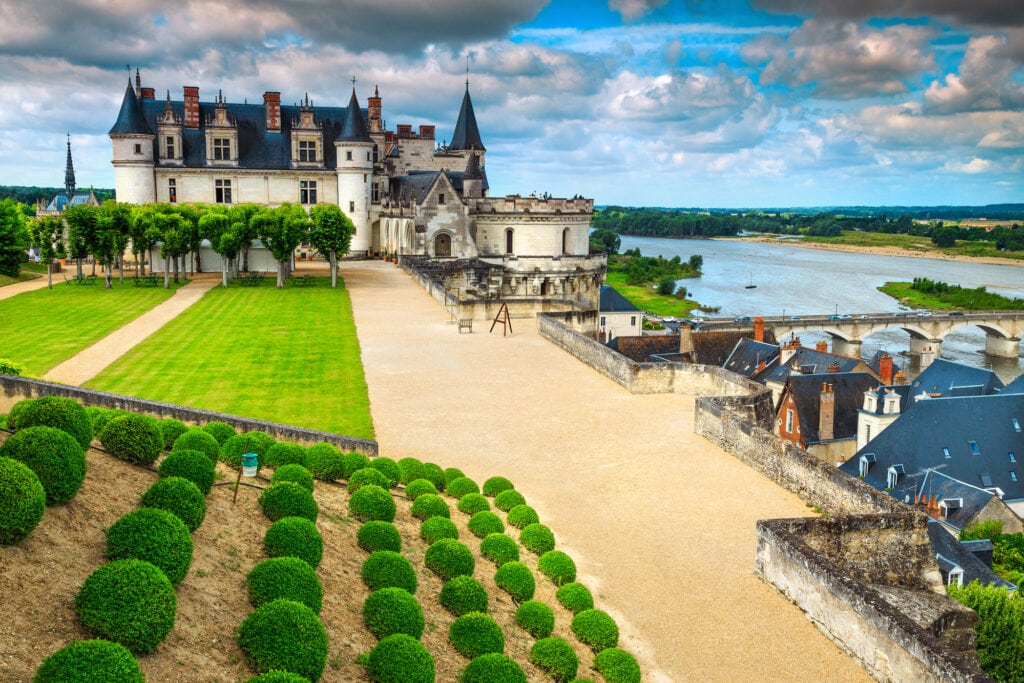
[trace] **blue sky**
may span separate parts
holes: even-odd
[[[65,132],[71,133],[79,185],[112,186],[109,131],[123,93],[126,63],[141,69],[144,84],[180,100],[183,85],[198,85],[204,102],[221,90],[229,100],[259,101],[265,90],[280,90],[285,103],[299,101],[307,91],[315,103],[345,105],[354,75],[361,102],[379,85],[387,125],[436,123],[439,139],[451,136],[470,62],[471,92],[486,147],[492,194],[540,192],[591,196],[600,204],[714,207],[1024,203],[1024,4],[998,0],[689,0],[490,0],[307,0],[297,3],[263,0],[122,1],[96,0],[0,1],[5,20],[0,32],[0,184],[62,184]]]

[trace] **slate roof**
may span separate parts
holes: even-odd
[[[125,134],[152,135],[156,125],[150,126],[130,81],[129,80],[119,113],[114,125],[109,131],[108,135]],[[150,120],[155,123],[155,118]]]
[[[778,359],[779,349],[777,345],[760,342],[747,338],[743,338],[738,341],[722,367],[745,377],[750,378],[758,372],[758,368],[761,362],[765,363],[766,367],[771,365]]]
[[[846,373],[853,372],[862,362],[861,360],[815,350],[800,346],[786,362],[769,369],[767,373],[763,373],[758,381],[764,382],[774,381],[784,385],[791,374],[813,374],[826,373],[833,362],[838,363],[838,373]]]
[[[799,419],[800,430],[804,443],[810,444],[821,442],[819,433],[820,421],[820,396],[823,384],[832,384],[834,396],[834,407],[833,440],[853,438],[857,435],[858,409],[863,405],[864,391],[877,385],[877,380],[867,372],[847,372],[847,373],[795,374],[790,376],[784,394],[788,391],[793,397]]]
[[[950,565],[959,566],[964,572],[963,580],[965,585],[976,580],[983,584],[1006,588],[1014,592],[1018,587],[996,574],[964,544],[955,538],[938,523],[931,520],[927,528],[930,543],[940,565],[945,583],[947,579]],[[938,560],[939,556],[946,561]]]
[[[691,339],[693,346],[693,362],[700,364],[722,366],[726,361],[740,340],[753,336],[753,329],[746,331],[710,331],[696,330],[691,333]],[[766,343],[775,344],[774,332],[767,328],[764,333]]]
[[[93,204],[95,200],[91,190],[89,193],[77,192],[73,197],[69,204],[65,193],[58,193],[47,205],[45,210],[50,211],[59,211],[63,212],[68,206],[78,206],[82,205]]]
[[[602,313],[625,312],[639,312],[639,309],[625,298],[619,292],[609,285],[602,285],[600,292],[600,298],[599,309]],[[678,349],[678,341],[676,345]]]
[[[884,415],[884,394],[888,391],[896,393],[900,399],[899,403],[900,413],[905,412],[911,402],[911,387],[906,384],[899,384],[897,385],[882,386],[880,385],[871,387],[877,395],[876,409],[871,413],[877,415]],[[863,405],[859,410],[864,411]]]
[[[468,81],[457,122],[448,148],[452,150],[469,150],[473,149],[485,151],[486,149],[482,142],[469,92]]]
[[[878,350],[870,359],[866,361],[867,366],[877,375],[881,376],[880,367],[880,361],[882,357],[890,354],[883,350]],[[898,372],[902,371],[902,367],[895,362],[895,358],[893,358],[892,371],[894,376]]]
[[[958,507],[947,509],[941,523],[958,531],[969,525],[992,499],[996,497],[994,493],[956,479],[946,474],[944,470],[926,470],[921,477],[905,482],[912,487],[916,482],[916,492],[918,496],[935,496],[938,501],[958,500]]]
[[[999,393],[1010,394],[1024,394],[1024,374],[1022,374],[1003,388]]]
[[[372,144],[374,140],[368,135],[367,123],[359,106],[356,94],[354,87],[352,93],[346,112],[341,131],[336,140],[342,142],[368,143]]]
[[[939,358],[937,358],[910,383],[913,396],[924,392],[946,396],[969,396],[986,395],[994,393],[1005,386],[991,370],[967,366]]]

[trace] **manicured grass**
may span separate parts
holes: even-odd
[[[661,295],[649,285],[626,285],[626,274],[621,272],[609,272],[606,276],[606,284],[611,286],[639,309],[663,317],[688,317],[693,309],[697,308],[699,304],[694,301],[686,299],[678,299],[673,296],[665,296]]]
[[[339,277],[339,288],[331,291],[328,278],[316,278],[312,286],[275,289],[272,277],[255,287],[214,288],[185,312],[114,363],[86,385],[92,388],[366,438],[374,438],[367,391],[348,293]]]
[[[42,289],[23,293],[0,301],[0,355],[25,365],[25,375],[39,377],[58,364],[98,341],[113,331],[170,297],[177,288],[138,288],[131,284],[119,285],[116,279],[111,290],[104,289],[101,280],[92,286],[69,285],[58,274],[53,289]]]

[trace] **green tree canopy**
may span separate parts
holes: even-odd
[[[0,200],[0,274],[16,278],[20,271],[20,264],[25,261],[27,249],[30,241],[26,223],[26,217],[21,204],[10,199]]]
[[[337,205],[329,204],[317,204],[311,210],[312,225],[309,235],[309,239],[318,252],[328,257],[330,264],[332,289],[337,287],[337,257],[348,253],[355,228],[350,219],[341,210]]]

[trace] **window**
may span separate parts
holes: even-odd
[[[606,318],[605,316],[601,316],[600,319],[600,325],[602,328],[606,326]]]
[[[951,458],[951,454],[949,448],[947,447],[943,447],[942,449],[944,457],[944,458],[948,459]]]
[[[355,210],[355,202],[350,200],[349,205],[349,212],[350,214],[354,214]]]
[[[1012,482],[1018,482],[1018,478],[1016,472],[1012,470],[1010,472],[1009,470],[1009,475]]]
[[[168,180],[168,195],[170,203],[174,203],[177,201],[176,188],[176,179],[172,178]]]
[[[1014,452],[1009,452],[1008,455],[1009,462],[1014,463],[1016,463],[1016,460]]]
[[[570,232],[569,228],[564,228],[562,234],[562,254],[569,254],[569,242]]]
[[[316,141],[300,140],[298,143],[298,161],[303,162],[313,162],[317,161],[317,146]]]
[[[863,478],[868,474],[872,463],[876,461],[875,453],[866,453],[860,457],[859,464],[859,476]]]
[[[637,323],[637,317],[635,316],[631,316],[630,321],[630,325],[631,327],[635,327]]]
[[[866,427],[865,440],[870,442],[871,438],[871,425],[867,423]]]
[[[980,450],[978,445],[976,441],[970,440],[968,443],[972,454],[976,455],[980,454]]]
[[[214,160],[231,160],[231,142],[230,138],[213,138],[213,152]]]
[[[165,140],[165,145],[166,149],[165,158],[172,159],[175,157],[175,140],[173,136],[167,136]]]
[[[308,180],[304,180],[299,182],[300,188],[300,204],[317,204],[317,181]]]
[[[794,426],[794,411],[791,409],[787,409],[786,414],[786,424],[785,431],[792,434]]]
[[[1012,418],[1012,424],[1015,431],[1016,432],[1021,432],[1022,430],[1020,423],[1018,419],[1019,418]]]
[[[898,483],[900,475],[905,473],[905,470],[902,464],[894,464],[888,468],[887,475],[887,485],[889,489],[894,489]]]
[[[351,151],[347,151],[346,154],[346,160],[351,161],[352,161],[352,153]]]
[[[986,488],[989,488],[993,486],[992,480],[990,474],[986,473],[981,473],[979,476],[982,486]]]
[[[438,196],[438,204],[441,205],[445,204],[445,197],[444,193],[439,193]]]
[[[137,156],[142,154],[142,148],[141,144],[135,144],[134,147],[134,152]]]
[[[231,180],[221,179],[217,179],[215,182],[215,202],[227,204],[232,203],[232,199]]]
[[[513,246],[514,230],[510,228],[506,230],[506,240],[505,253],[510,255],[513,254]]]
[[[367,154],[367,161],[372,161],[372,156],[371,152],[368,151]]]
[[[380,202],[380,189],[378,183],[374,183],[372,186],[372,203],[376,204]]]

